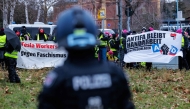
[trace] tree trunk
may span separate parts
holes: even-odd
[[[10,2],[10,25],[14,20],[14,11],[16,3],[16,0],[12,0],[14,1]]]
[[[47,18],[47,2],[46,4],[47,0],[44,0],[44,7],[43,11],[44,11],[43,15],[44,23],[48,22],[47,21],[46,16]]]
[[[27,1],[23,1],[25,2],[25,12],[26,20],[26,24],[29,24],[28,11],[27,5]]]
[[[93,12],[92,13],[96,21],[96,15],[97,17],[96,10],[96,0],[91,0],[91,2],[93,6]]]
[[[47,8],[45,6],[44,11],[44,23],[47,23]]]
[[[38,23],[40,18],[41,12],[42,0],[39,0],[38,6],[38,10],[36,22],[37,21]]]
[[[3,0],[3,28],[4,28],[8,26],[8,22],[7,17],[8,19],[7,15],[8,17],[8,4],[7,0]]]

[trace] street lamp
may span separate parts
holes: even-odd
[[[125,0],[126,4],[126,8],[125,12],[127,17],[127,30],[130,31],[131,31],[130,28],[130,16],[132,16],[133,12],[131,6],[131,4],[129,4],[133,1],[131,0]]]
[[[176,20],[177,22],[177,30],[179,25],[178,24],[179,24],[178,19],[178,0],[176,0],[176,6],[177,16]]]

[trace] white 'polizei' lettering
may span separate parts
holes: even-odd
[[[76,76],[75,75],[72,79],[73,89],[76,91],[80,90],[78,89],[87,90],[94,89],[107,88],[111,86],[112,84],[111,80],[111,76],[108,74],[97,74],[90,76],[91,75]]]

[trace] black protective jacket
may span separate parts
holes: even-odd
[[[188,38],[185,36],[181,36],[184,37],[184,47],[183,45],[182,50],[188,50],[188,46],[189,42]]]
[[[39,102],[38,109],[134,109],[134,106],[132,102],[130,102],[131,97],[131,93],[128,84],[127,77],[122,70],[113,63],[105,62],[99,62],[94,59],[87,60],[89,59],[84,59],[84,61],[71,60],[67,59],[63,66],[56,68],[49,73],[46,79],[44,84],[43,89],[38,97]]]
[[[41,34],[39,33],[35,35],[34,40],[38,40],[37,36],[38,37],[39,34],[39,40],[44,40],[44,41],[47,41],[48,40],[48,35],[46,33]],[[46,35],[46,37],[45,36]],[[46,39],[47,38],[47,39]]]

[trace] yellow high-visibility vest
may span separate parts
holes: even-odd
[[[20,41],[25,41],[25,38],[20,36]]]
[[[95,57],[98,58],[98,53],[99,49],[98,46],[95,46]]]
[[[18,52],[14,50],[12,53],[5,52],[4,56],[6,57],[13,58],[18,58],[18,54],[17,56]]]
[[[6,42],[6,35],[2,35],[4,36],[0,36],[0,48],[3,48]]]
[[[126,39],[123,37],[121,37],[120,40],[120,45],[122,48],[123,49],[124,49],[124,45],[123,45],[122,41]]]
[[[44,34],[45,40],[47,40],[47,36],[48,35]],[[37,40],[40,40],[39,35],[38,33],[37,38]]]
[[[107,53],[107,57],[109,61],[115,61],[114,55],[109,55],[111,54]]]
[[[184,40],[184,37],[182,37],[181,46],[184,47],[184,42],[185,44]]]
[[[140,63],[142,67],[146,67],[146,62],[142,62]]]
[[[102,34],[99,39],[100,41],[100,45],[103,46],[107,46],[107,41],[104,41],[100,39],[104,37],[103,36]]]
[[[110,39],[108,44],[109,46],[111,51],[118,51],[116,49],[111,47],[110,42],[113,41],[114,41],[114,39]]]

